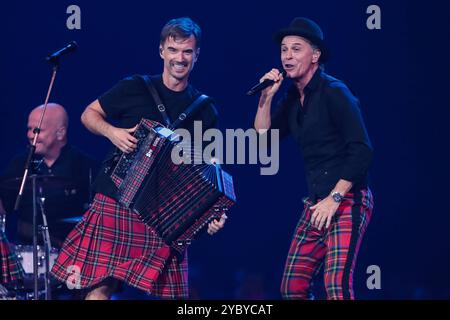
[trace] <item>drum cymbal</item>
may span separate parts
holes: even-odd
[[[56,189],[61,188],[69,188],[74,186],[74,181],[69,178],[51,175],[36,175],[36,185],[39,187]],[[4,178],[0,179],[0,188],[8,190],[18,191],[20,187],[23,177],[15,177],[13,178]],[[32,186],[32,180],[33,176],[28,176],[25,185],[25,190],[31,190]]]

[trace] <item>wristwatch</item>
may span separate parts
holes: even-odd
[[[343,195],[338,192],[333,192],[331,195],[334,201],[338,203],[341,203],[344,197]]]

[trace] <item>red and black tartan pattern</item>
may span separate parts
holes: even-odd
[[[11,250],[11,247],[7,238],[5,234],[0,231],[0,265],[1,269],[0,276],[0,284],[6,285],[7,284],[12,284],[16,283],[20,280],[22,280],[24,275],[24,271],[22,266],[19,261],[15,252]]]
[[[141,222],[136,214],[130,210],[119,205],[116,201],[101,194],[96,194],[93,204],[69,235],[64,243],[60,253],[52,269],[52,274],[59,280],[81,288],[88,288],[98,284],[106,278],[112,277],[159,297],[173,299],[188,298],[188,268],[186,251],[181,262],[154,232]]]
[[[310,286],[313,277],[324,263],[324,282],[327,295],[327,299],[333,300],[338,299],[354,299],[353,284],[353,276],[357,255],[363,235],[371,218],[373,203],[372,195],[369,188],[354,194],[350,193],[346,194],[343,201],[332,219],[332,223],[327,230],[323,227],[321,231],[311,225],[311,209],[306,205],[302,216],[296,228],[287,258],[281,285],[281,293],[284,299],[307,299],[311,297]]]

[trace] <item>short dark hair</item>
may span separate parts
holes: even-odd
[[[184,39],[188,38],[193,35],[196,40],[196,48],[200,48],[201,38],[201,30],[199,26],[192,20],[188,17],[179,18],[173,19],[166,23],[166,25],[162,28],[160,36],[160,45],[163,45],[165,41],[169,38],[173,38],[174,40],[179,39]]]

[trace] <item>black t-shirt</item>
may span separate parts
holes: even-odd
[[[142,118],[152,120],[164,124],[163,117],[157,108],[144,80],[140,77],[135,75],[122,80],[98,99],[100,104],[108,119],[116,126],[122,128],[131,128],[138,124]],[[193,86],[189,85],[182,91],[178,92],[171,90],[165,86],[162,80],[162,75],[151,76],[151,79],[166,109],[172,124],[178,117],[200,94]],[[114,146],[104,161],[102,167],[94,185],[95,192],[101,193],[112,198],[116,198],[117,189],[110,178],[111,170],[115,164],[113,155],[121,152]],[[183,122],[180,127],[189,130],[193,135],[194,121],[202,121],[202,130],[204,131],[217,126],[217,111],[212,103],[205,103],[194,114]]]
[[[42,186],[42,194],[45,199],[44,206],[48,223],[50,235],[60,240],[64,240],[68,233],[75,225],[61,221],[62,219],[77,216],[81,216],[85,211],[90,200],[90,183],[93,177],[97,174],[98,166],[98,162],[88,156],[73,146],[67,145],[61,149],[61,154],[50,168],[37,155],[30,176],[33,172],[39,176],[48,175],[53,175],[62,179],[57,181],[51,180],[41,183],[39,179],[36,184]],[[26,188],[21,201],[18,213],[18,221],[32,225],[33,218],[33,207],[31,187],[31,181],[29,181]],[[26,152],[16,156],[11,162],[3,174],[3,177],[8,180],[11,178],[20,178],[24,172],[24,166],[28,153]],[[0,196],[7,212],[12,213],[14,206],[19,187],[18,185],[16,190],[6,189],[0,185]],[[29,234],[22,234],[23,229],[18,236],[18,240],[23,243],[31,243],[31,238]],[[41,214],[38,206],[38,223],[42,224]]]

